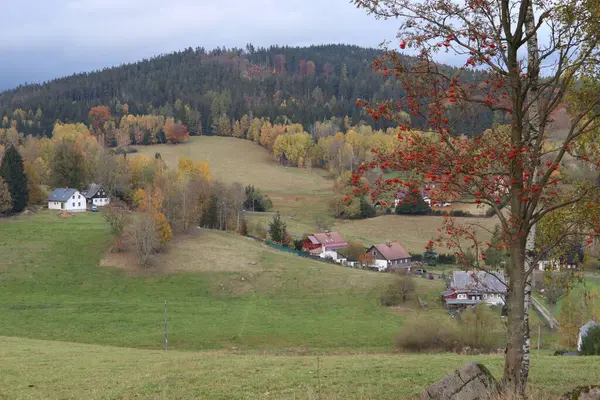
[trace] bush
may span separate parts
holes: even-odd
[[[399,275],[386,289],[381,296],[381,303],[385,306],[395,306],[405,302],[415,291],[415,284],[412,276],[404,274],[405,275]]]
[[[410,253],[413,262],[419,262],[423,260],[423,254],[419,253]]]
[[[472,215],[470,212],[462,210],[452,210],[450,213],[451,216],[458,217],[471,217]]]
[[[460,336],[458,326],[456,322],[446,317],[425,317],[421,316],[407,321],[396,337],[395,344],[398,349],[411,352],[417,352],[438,350],[455,352],[461,350],[462,346],[457,342]]]
[[[597,326],[590,329],[589,330],[586,336],[583,337],[582,341],[581,350],[581,354],[589,356],[596,355],[600,355],[600,326]]]
[[[390,215],[392,213],[392,209],[389,207],[388,206],[385,210],[385,214],[388,215]]]
[[[295,250],[300,251],[303,249],[303,243],[304,243],[302,239],[294,239],[293,241],[293,245]]]
[[[443,264],[456,264],[456,256],[451,254],[439,254],[437,259],[438,263]]]
[[[467,348],[475,352],[489,352],[501,347],[501,342],[502,329],[499,328],[500,320],[496,314],[487,305],[480,305],[473,311],[463,311],[463,322],[458,323],[453,319],[443,316],[430,317],[422,315],[416,318],[407,321],[403,328],[396,337],[395,344],[398,349],[411,352],[436,351],[461,352]]]

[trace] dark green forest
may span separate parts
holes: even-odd
[[[280,47],[258,48],[248,44],[245,49],[217,49],[209,51],[202,48],[188,49],[129,64],[88,73],[82,73],[40,84],[25,85],[0,93],[0,117],[6,117],[0,122],[4,128],[14,123],[20,133],[36,135],[51,135],[53,125],[58,120],[65,122],[88,122],[88,112],[93,106],[106,105],[118,119],[126,108],[130,114],[152,114],[173,117],[187,125],[191,134],[210,134],[223,114],[232,119],[239,119],[245,114],[268,119],[275,123],[300,123],[310,133],[315,122],[348,116],[353,124],[365,123],[382,130],[393,125],[390,121],[373,119],[355,104],[358,98],[376,102],[400,98],[405,94],[396,78],[385,78],[372,70],[372,62],[383,53],[379,50],[347,45],[328,45],[304,47]],[[474,108],[469,112],[457,111],[454,126],[455,132],[472,135],[491,125],[493,119],[490,111]],[[470,71],[465,78],[474,82],[481,78]],[[424,123],[414,116],[412,122],[415,127],[422,127]],[[404,57],[407,63],[411,63],[411,57]]]

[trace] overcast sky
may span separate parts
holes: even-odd
[[[257,46],[266,46],[274,44],[298,46],[327,43],[346,43],[376,48],[383,40],[394,40],[398,21],[380,21],[356,8],[347,0],[101,0],[30,0],[26,2],[7,1],[2,8],[2,23],[0,27],[0,91],[27,82],[38,82],[74,73],[112,66],[184,48],[201,46],[209,49],[219,46],[244,47],[247,42]]]

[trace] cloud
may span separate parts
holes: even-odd
[[[170,0],[29,0],[26,12],[22,3],[12,2],[3,9],[3,23],[0,27],[0,88],[12,86],[28,81],[41,81],[82,71],[110,66],[188,47],[244,47],[247,42],[256,46],[283,45],[304,45],[328,43],[345,43],[374,47],[383,41],[395,39],[396,21],[379,21],[357,9],[347,0]]]

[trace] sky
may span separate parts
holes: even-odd
[[[299,46],[328,43],[344,43],[376,48],[384,40],[394,40],[397,32],[398,20],[377,20],[346,0],[96,0],[30,0],[24,3],[12,0],[3,4],[0,28],[0,91],[26,83],[35,83],[75,73],[94,70],[130,62],[190,47],[244,47],[248,42],[258,46],[281,45]]]

